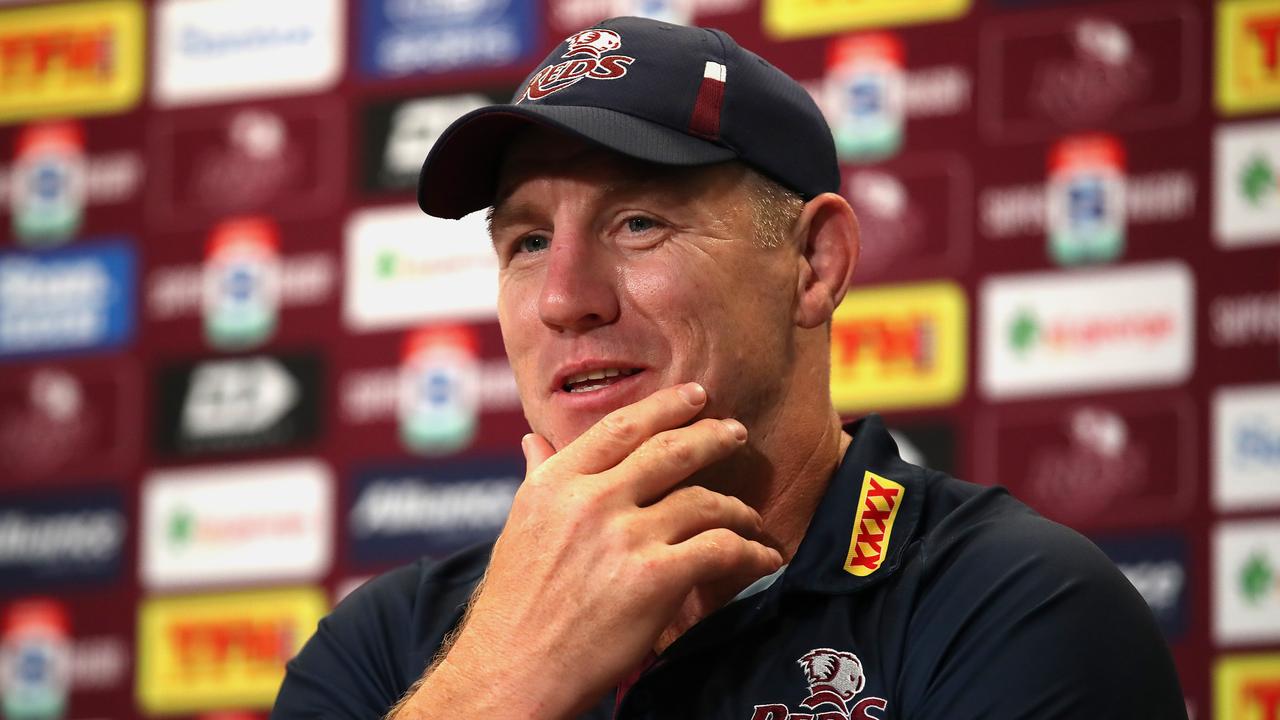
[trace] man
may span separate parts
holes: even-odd
[[[831,133],[811,99],[794,81],[720,32],[621,17],[573,35],[552,52],[509,104],[484,108],[461,118],[445,132],[424,165],[418,200],[427,213],[455,218],[491,205],[490,230],[500,264],[499,319],[531,432],[522,443],[528,471],[497,544],[391,572],[358,590],[326,619],[289,669],[273,717],[738,718],[745,720],[1186,717],[1170,655],[1142,599],[1097,549],[1075,533],[1042,519],[1004,493],[905,464],[876,416],[843,429],[829,399],[829,321],[850,283],[860,247],[856,219],[842,197]]]

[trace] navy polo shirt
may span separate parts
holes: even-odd
[[[616,710],[616,718],[763,720],[949,720],[1027,718],[1186,718],[1185,706],[1169,651],[1144,600],[1105,555],[1081,535],[1039,516],[1001,489],[970,484],[902,461],[879,417],[871,416],[846,428],[853,438],[792,561],[680,636],[627,690]],[[461,618],[464,605],[484,571],[491,546],[471,549],[442,562],[420,561],[381,576],[352,593],[325,620],[289,667],[271,718],[380,718],[421,674],[445,636]],[[584,718],[614,718],[612,695]]]

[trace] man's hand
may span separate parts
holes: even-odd
[[[495,546],[489,569],[454,645],[397,717],[429,717],[447,705],[452,715],[472,708],[488,717],[570,717],[587,709],[642,661],[692,588],[730,576],[762,577],[782,566],[780,553],[754,540],[761,531],[761,517],[743,502],[699,486],[676,487],[695,472],[731,454],[745,443],[747,431],[737,420],[702,419],[682,428],[706,405],[706,391],[693,383],[663,390],[606,416],[558,453],[541,437],[529,434],[522,444],[528,464],[525,482],[515,496],[509,519]]]

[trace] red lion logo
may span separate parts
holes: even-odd
[[[809,652],[798,661],[804,672],[810,688],[810,696],[801,703],[802,708],[814,709],[822,703],[832,703],[841,709],[846,715],[850,712],[847,704],[864,688],[866,680],[861,662],[853,653],[824,648],[818,648]]]
[[[620,35],[610,30],[604,29],[587,29],[570,36],[566,41],[569,46],[567,52],[561,56],[567,58],[582,54],[587,54],[598,60],[604,53],[620,48],[622,43]]]
[[[869,696],[855,702],[854,698],[864,690],[867,681],[862,662],[852,653],[826,648],[818,648],[808,652],[798,662],[803,669],[810,693],[799,705],[809,712],[793,712],[785,703],[756,704],[751,720],[882,720],[882,714],[872,714],[873,710],[885,711],[888,704],[884,697]],[[820,705],[826,707],[819,711]]]

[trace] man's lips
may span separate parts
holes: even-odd
[[[551,389],[553,393],[561,392],[575,394],[595,391],[626,379],[642,372],[646,368],[633,362],[624,360],[591,360],[572,363],[563,367],[555,374]]]

